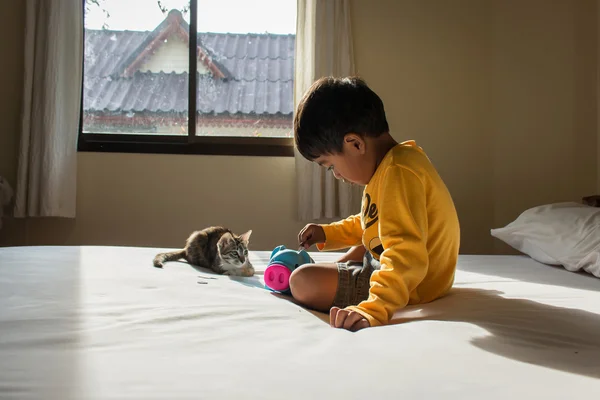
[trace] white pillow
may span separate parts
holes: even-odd
[[[517,250],[542,263],[552,265],[560,265],[570,271],[576,271],[583,270],[600,278],[600,208],[593,207],[573,202],[566,202],[540,206],[529,209],[524,212],[514,221],[502,228],[491,229],[491,235],[501,240]]]

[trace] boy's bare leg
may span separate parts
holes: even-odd
[[[338,272],[337,265],[333,263],[329,264],[325,263],[323,264],[306,264],[294,270],[290,278],[290,289],[295,300],[306,307],[323,312],[328,313],[334,302],[338,284]]]

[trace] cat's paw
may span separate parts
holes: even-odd
[[[248,262],[237,268],[228,269],[223,272],[223,275],[232,276],[248,277],[252,277],[255,273],[255,270],[253,266]]]
[[[248,265],[241,268],[240,272],[241,274],[241,276],[247,277],[251,277],[254,275],[255,271],[254,267],[252,265]]]

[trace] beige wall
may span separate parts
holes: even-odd
[[[287,158],[221,157],[119,154],[101,153],[80,153],[78,160],[78,217],[76,221],[62,220],[31,221],[27,224],[17,224],[10,233],[18,235],[17,243],[36,243],[40,242],[56,244],[70,243],[153,246],[180,246],[191,231],[208,225],[221,224],[241,233],[249,229],[255,231],[254,247],[267,248],[282,243],[293,245],[298,230],[303,225],[293,220],[293,163]]]
[[[384,99],[394,137],[401,140],[413,138],[425,148],[451,189],[462,221],[464,253],[502,252],[508,250],[490,238],[488,229],[507,223],[527,207],[553,201],[577,199],[596,190],[599,179],[597,111],[597,13],[595,0],[549,2],[544,0],[462,0],[444,1],[396,0],[354,1],[352,6],[358,70]],[[281,243],[292,245],[298,229],[304,224],[295,220],[293,159],[272,158],[105,154],[80,153],[79,161],[77,221],[10,221],[0,233],[0,244],[68,243],[158,246],[178,246],[190,230],[219,222],[239,231],[254,228],[254,248],[267,249]],[[0,65],[9,96],[1,99],[6,130],[0,141],[0,174],[15,177],[15,134],[18,127],[20,64]],[[20,32],[23,10],[20,4],[3,12],[0,33]],[[18,44],[1,42],[7,60],[19,59],[23,39],[17,35]]]
[[[577,199],[596,190],[597,168],[596,77],[597,34],[596,1],[496,0],[411,1],[379,0],[375,2],[354,1],[354,15],[357,62],[360,72],[384,99],[394,135],[399,139],[413,138],[425,148],[448,184],[457,204],[463,231],[463,252],[499,252],[509,250],[489,236],[489,229],[508,223],[528,207],[547,202]]]
[[[596,1],[561,1],[529,0],[525,2],[517,0],[497,0],[494,12],[493,98],[492,133],[493,140],[494,222],[501,225],[526,207],[549,201],[577,200],[596,191],[598,154],[597,147],[597,24]]]

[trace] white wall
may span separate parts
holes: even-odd
[[[168,37],[165,43],[158,47],[155,53],[148,57],[138,69],[143,72],[149,71],[156,73],[162,72],[169,73],[173,72],[178,73],[187,73],[189,69],[189,65],[188,54],[189,54],[187,42],[185,42],[176,35],[173,34]],[[197,69],[200,74],[205,74],[209,73],[208,69],[200,62],[197,62]]]

